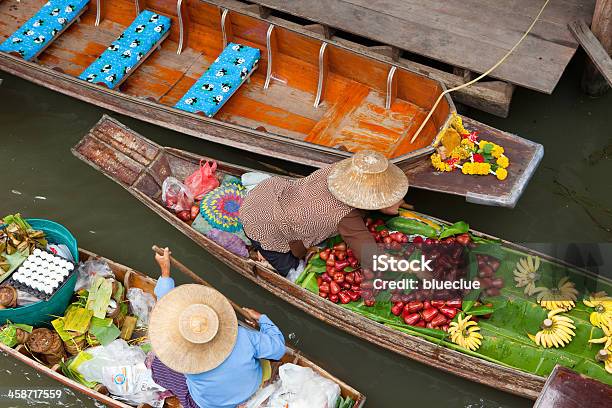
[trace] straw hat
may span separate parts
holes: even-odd
[[[237,336],[237,317],[229,301],[219,292],[211,288],[196,284],[185,284],[174,289],[161,298],[157,303],[152,313],[149,324],[149,336],[153,350],[163,364],[175,371],[186,374],[194,374],[212,370],[222,363],[229,355],[233,349]]]
[[[400,168],[394,164],[390,163],[386,157],[376,151],[366,150],[354,154],[352,158],[345,159],[333,165],[328,178],[328,189],[339,200],[353,207],[368,210],[375,210],[384,208],[392,205],[403,199],[408,190],[408,178]]]

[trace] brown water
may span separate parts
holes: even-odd
[[[473,383],[399,356],[323,324],[277,298],[230,270],[137,201],[123,189],[71,155],[70,149],[100,117],[105,111],[0,72],[0,90],[0,215],[19,211],[26,216],[53,219],[67,226],[78,239],[81,246],[157,277],[150,249],[152,244],[172,247],[175,256],[203,276],[224,293],[240,304],[266,312],[307,356],[367,395],[370,407],[410,406],[415,407],[529,407],[532,402]],[[612,269],[612,250],[610,245],[593,245],[612,242],[612,158],[611,94],[601,99],[590,99],[581,94],[577,85],[581,61],[574,62],[553,95],[547,96],[519,89],[514,96],[511,119],[501,119],[477,112],[468,112],[476,119],[541,143],[545,146],[544,160],[515,210],[468,205],[461,199],[433,193],[411,190],[408,198],[420,211],[451,220],[465,219],[475,228],[517,242],[540,243],[539,247],[562,256],[566,254],[566,243],[585,242],[601,272]],[[113,114],[124,123],[160,144],[176,147],[251,167],[262,168],[260,161],[286,167],[292,171],[306,173],[309,169],[233,150]],[[58,404],[33,400],[9,401],[2,398],[11,388],[58,388],[57,384],[10,358],[0,358],[0,406],[20,407]],[[95,406],[93,400],[65,390],[62,405],[70,407]],[[176,273],[179,283],[185,279]]]

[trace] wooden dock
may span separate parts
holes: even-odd
[[[416,69],[424,69],[450,87],[466,81],[490,68],[517,42],[538,12],[544,1],[524,0],[510,0],[502,2],[483,0],[289,0],[249,0],[250,6],[235,0],[205,0],[226,7],[251,8],[265,18],[274,18],[284,13],[320,25],[325,36],[335,39],[343,32],[380,44],[370,47],[374,50],[381,50],[394,59]],[[595,6],[595,0],[552,0],[530,34],[512,56],[490,76],[495,79],[477,84],[453,96],[459,101],[500,116],[507,116],[513,89],[515,85],[551,94],[578,46],[578,43],[569,30],[568,25],[571,21],[580,20],[590,24]],[[417,55],[418,62],[410,61]],[[483,99],[488,100],[491,106],[487,106]]]

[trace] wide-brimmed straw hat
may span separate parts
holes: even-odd
[[[237,334],[237,317],[229,301],[219,292],[206,286],[195,284],[186,284],[173,289],[159,300],[153,310],[149,324],[149,336],[153,350],[163,364],[175,371],[186,374],[195,374],[211,370],[217,367],[229,356],[236,342]]]
[[[368,210],[375,210],[388,207],[403,199],[409,188],[408,178],[400,168],[391,162],[384,156],[376,151],[365,150],[355,154],[350,158],[341,161],[333,165],[331,172],[328,177],[328,189],[339,200],[353,207]]]

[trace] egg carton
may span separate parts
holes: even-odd
[[[42,300],[47,300],[53,296],[65,283],[76,270],[77,270],[74,263],[52,253],[36,248],[11,276],[9,280],[11,286],[28,293]]]

